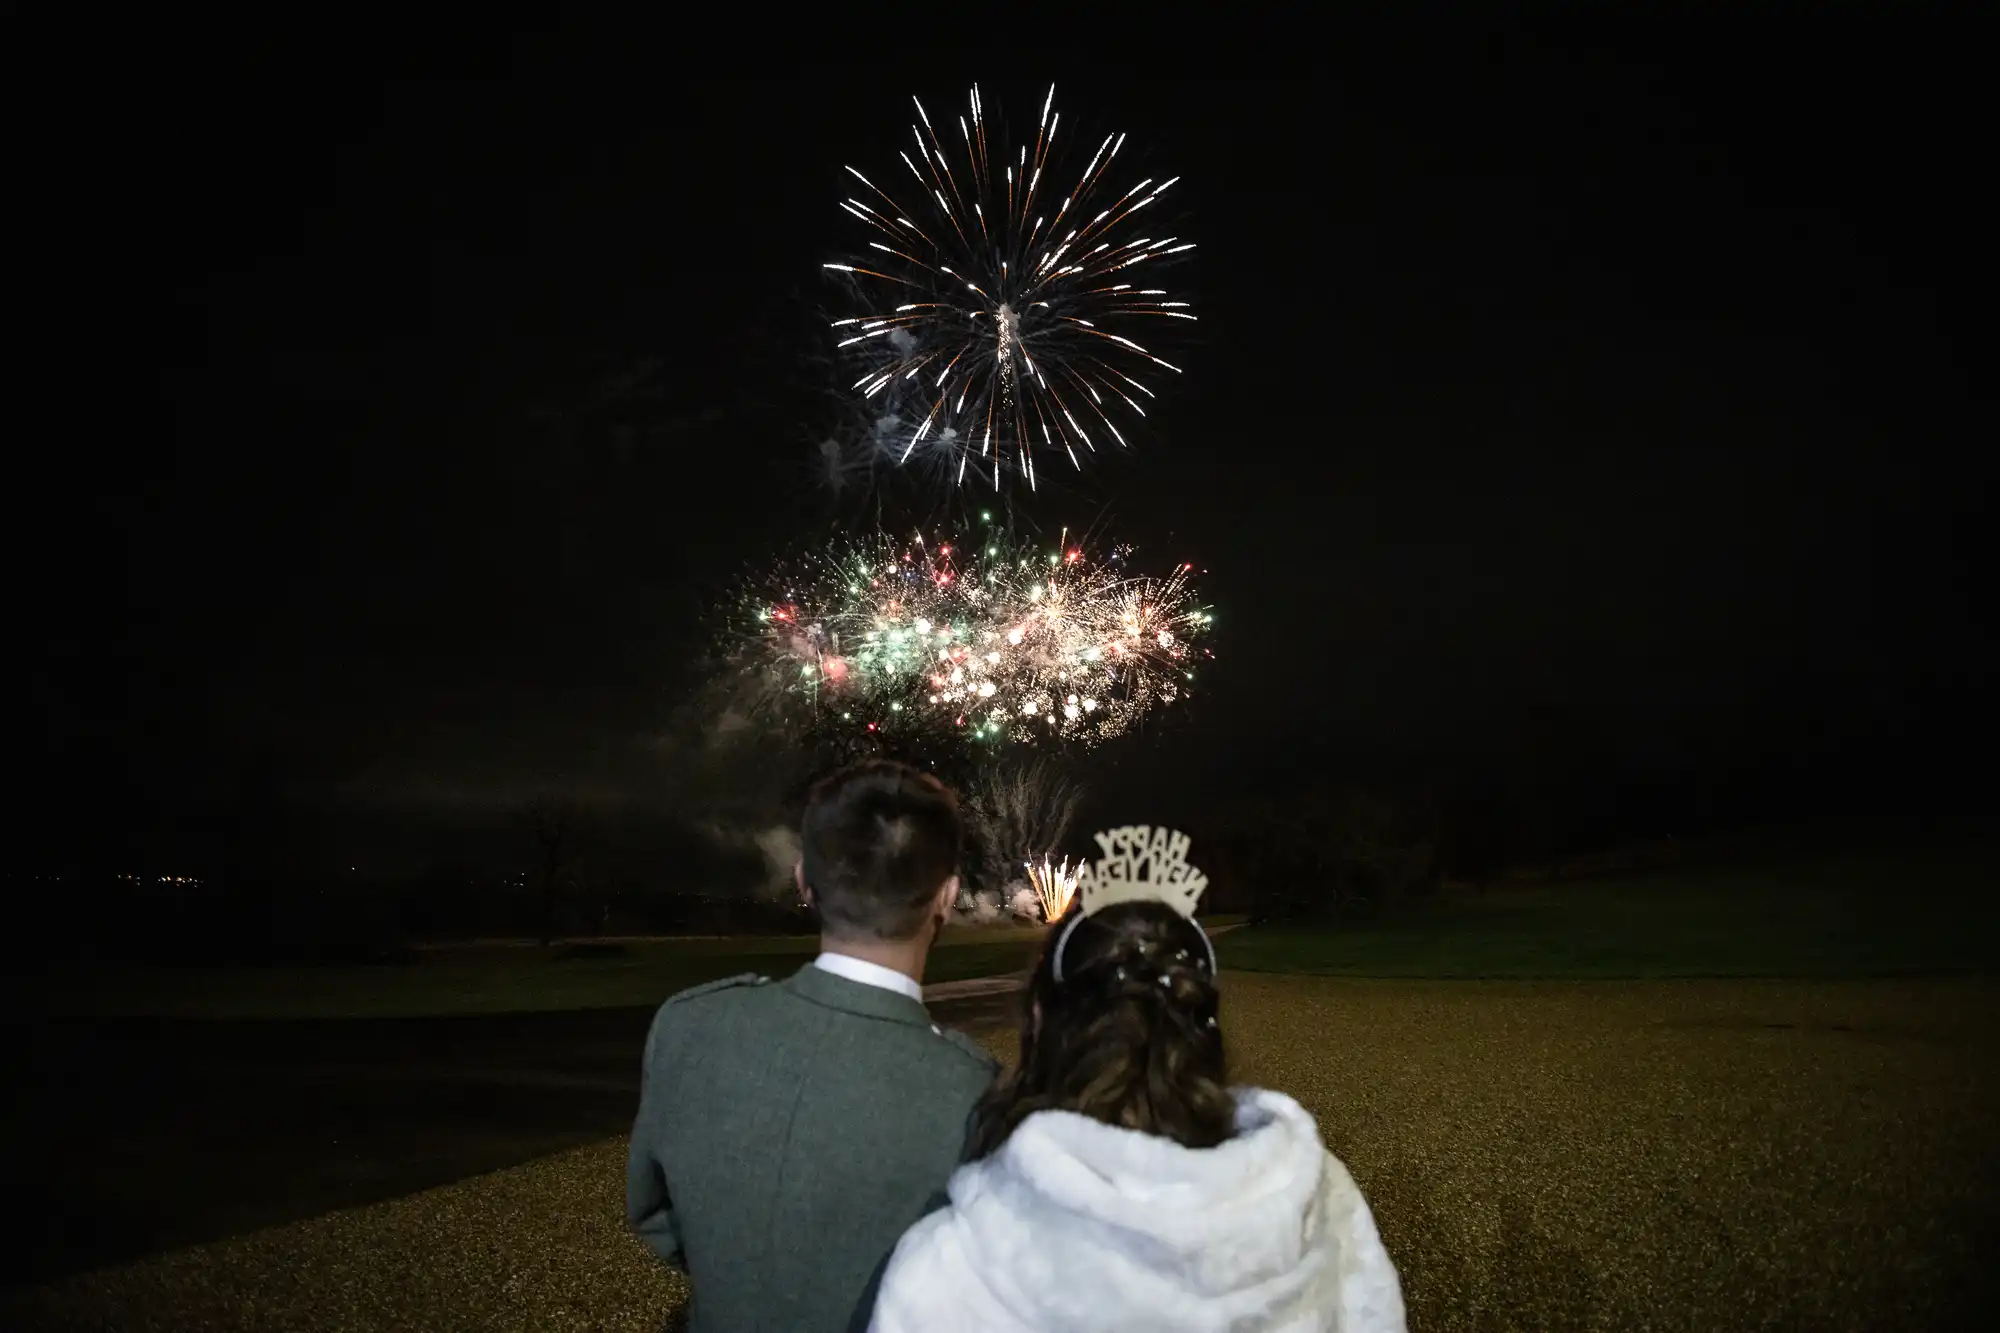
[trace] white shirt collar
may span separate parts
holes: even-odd
[[[919,983],[903,973],[856,957],[830,952],[820,952],[813,965],[823,970],[861,984],[897,992],[921,1004],[923,1000],[922,988]]]

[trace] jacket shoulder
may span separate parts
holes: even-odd
[[[730,1002],[736,997],[755,994],[769,983],[769,978],[753,973],[744,973],[694,986],[676,993],[660,1004],[654,1015],[647,1041],[645,1058],[650,1063],[654,1056],[657,1043],[671,1034],[681,1034],[710,1025],[738,1006]]]
[[[662,1003],[662,1010],[706,996],[740,988],[753,988],[770,984],[770,978],[756,973],[743,973],[691,987],[676,993]]]
[[[989,1077],[998,1070],[999,1064],[996,1058],[974,1039],[955,1029],[938,1027],[934,1030],[955,1050],[972,1062],[981,1076]]]

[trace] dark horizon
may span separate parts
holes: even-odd
[[[1501,821],[1537,809],[1569,844],[1817,815],[1987,812],[1994,627],[1976,591],[1991,561],[1992,403],[1974,382],[1971,339],[1980,265],[1973,96],[1944,41],[1815,20],[1811,31],[1643,27],[1527,36],[1475,28],[1358,34],[1311,73],[1157,79],[1060,62],[1045,72],[1088,125],[1129,129],[1150,160],[1184,176],[1199,335],[1148,436],[1033,519],[1104,527],[1156,565],[1193,561],[1218,612],[1217,660],[1187,712],[1080,763],[1106,808],[1217,806],[1322,782],[1420,786]],[[521,38],[432,62],[308,51],[298,36],[251,55],[188,34],[128,89],[135,113],[99,191],[142,203],[132,236],[98,270],[132,325],[91,372],[153,400],[148,430],[62,445],[28,522],[30,544],[69,555],[31,594],[42,761],[29,821],[40,865],[116,860],[166,869],[256,808],[310,808],[334,861],[392,844],[415,862],[547,788],[634,810],[669,806],[677,785],[659,743],[686,694],[708,604],[732,576],[857,513],[814,482],[815,444],[842,419],[827,373],[819,266],[843,240],[834,193],[841,162],[878,160],[901,130],[910,94],[956,99],[971,80],[1017,108],[1043,86],[904,62],[705,82],[644,77],[620,33]]]

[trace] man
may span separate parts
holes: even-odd
[[[902,1233],[937,1202],[960,1157],[970,1109],[991,1081],[995,1063],[969,1039],[934,1027],[922,1004],[921,980],[929,950],[956,897],[962,828],[955,798],[936,778],[900,764],[874,760],[837,773],[814,788],[803,822],[798,886],[822,919],[821,954],[782,984],[749,974],[682,992],[660,1007],[645,1047],[642,1093],[628,1163],[628,1220],[655,1253],[688,1272],[693,1290],[690,1328],[708,1333],[807,1333],[865,1327],[881,1270]]]

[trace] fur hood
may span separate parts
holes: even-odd
[[[1313,1118],[1291,1098],[1269,1090],[1239,1090],[1236,1137],[1205,1151],[1065,1112],[1041,1112],[1026,1118],[999,1152],[958,1169],[950,1183],[950,1206],[923,1219],[902,1239],[883,1278],[872,1327],[880,1333],[929,1333],[956,1329],[1048,1333],[1099,1333],[1127,1329],[1161,1333],[1276,1332],[1400,1333],[1405,1324],[1399,1285],[1365,1201],[1343,1165],[1322,1147]]]

